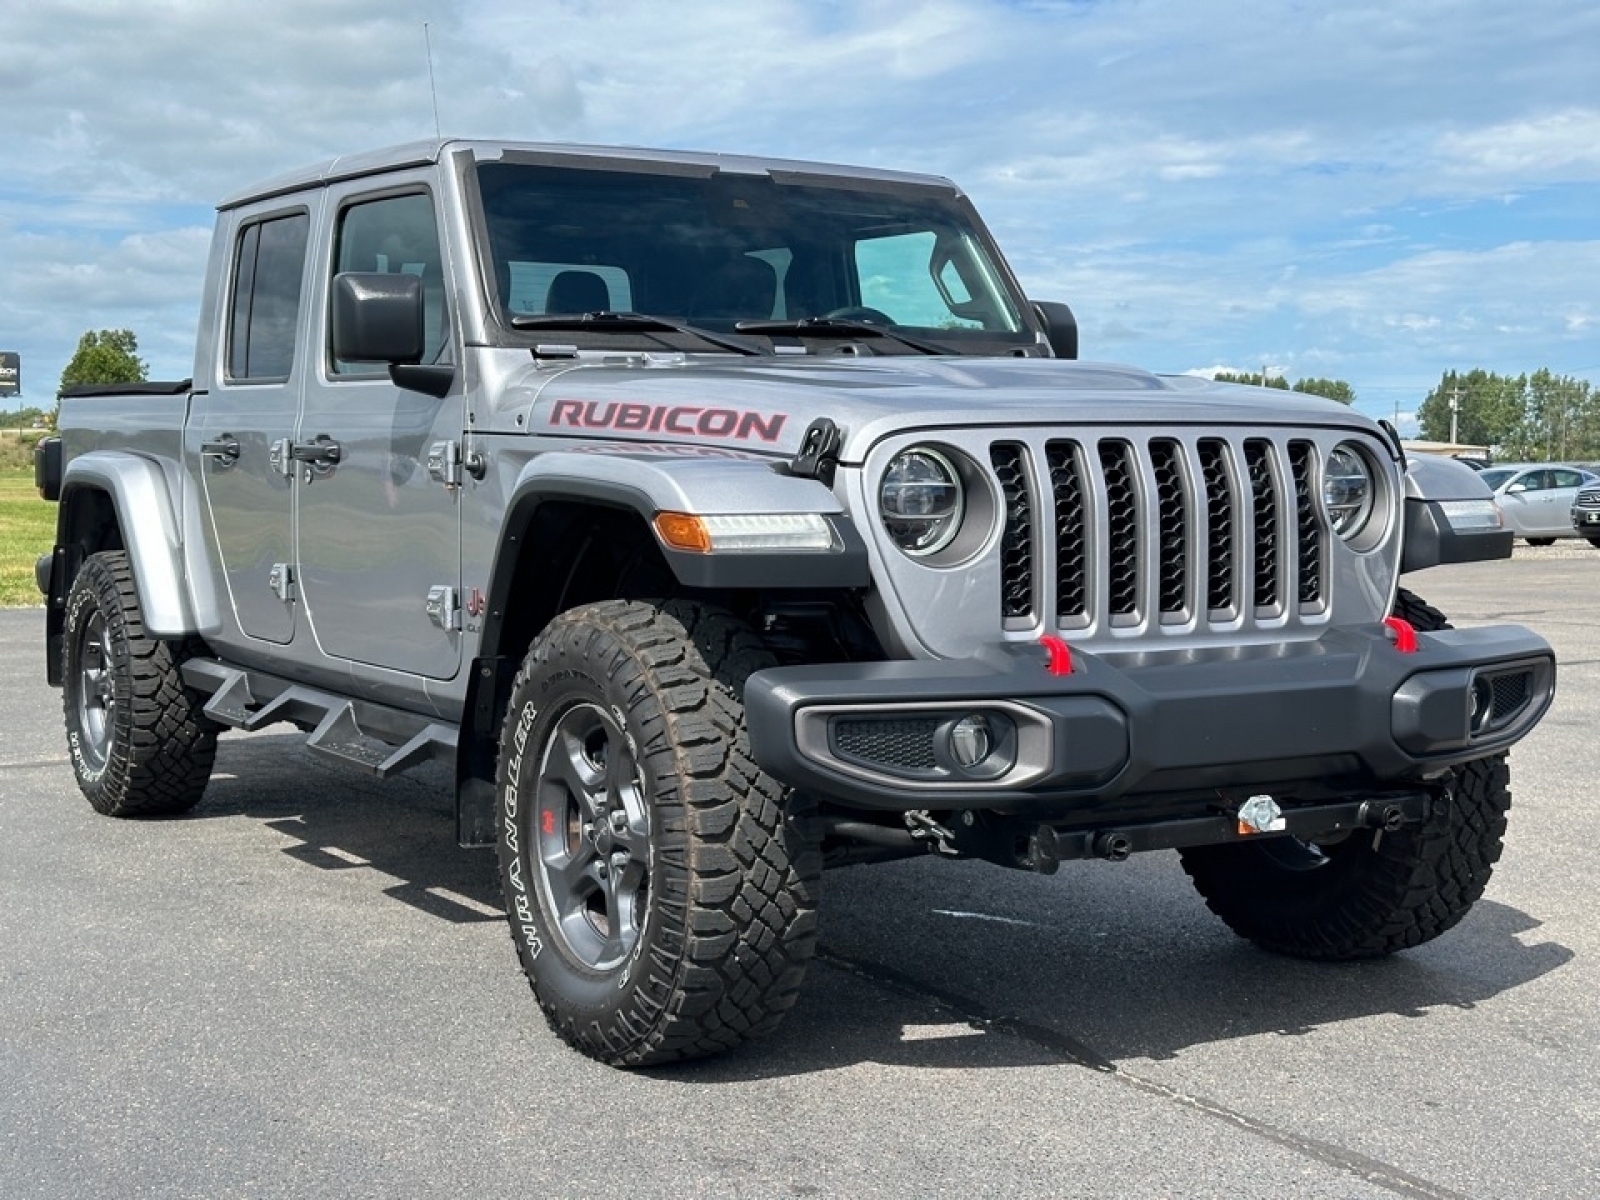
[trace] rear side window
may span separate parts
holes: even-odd
[[[247,224],[240,232],[236,254],[228,340],[227,375],[233,381],[262,381],[287,379],[292,369],[304,264],[309,231],[309,215],[302,212]]]

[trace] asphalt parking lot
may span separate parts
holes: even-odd
[[[1054,879],[931,860],[831,873],[825,881],[822,950],[800,1004],[776,1037],[712,1063],[626,1075],[582,1060],[548,1033],[513,960],[488,854],[455,848],[447,776],[434,769],[383,787],[316,762],[289,733],[225,736],[207,801],[183,820],[122,822],[96,817],[75,790],[63,750],[58,695],[42,683],[42,610],[0,611],[0,1194],[10,1197],[681,1197],[891,1196],[1576,1197],[1600,1195],[1600,738],[1600,552],[1574,542],[1499,563],[1437,569],[1407,582],[1461,624],[1518,621],[1556,645],[1562,671],[1556,707],[1512,759],[1514,802],[1507,850],[1484,899],[1454,932],[1382,963],[1327,967],[1273,958],[1236,939],[1206,912],[1171,855],[1065,867]]]

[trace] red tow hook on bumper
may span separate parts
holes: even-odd
[[[1047,650],[1048,656],[1047,670],[1049,674],[1059,676],[1072,674],[1071,649],[1064,640],[1054,635],[1045,635],[1039,639],[1040,644]]]
[[[1402,618],[1391,616],[1384,619],[1383,624],[1390,630],[1396,650],[1404,655],[1418,652],[1418,643],[1415,629],[1410,623]]]

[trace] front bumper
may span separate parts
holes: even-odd
[[[1108,818],[1140,805],[1136,798],[1272,787],[1310,798],[1406,786],[1459,763],[1503,750],[1527,734],[1548,708],[1555,686],[1555,659],[1547,642],[1524,628],[1510,626],[1418,633],[1415,652],[1401,650],[1383,625],[1329,630],[1317,640],[1210,650],[1107,655],[1073,652],[1071,674],[1049,674],[1045,649],[1031,644],[997,649],[991,657],[961,661],[905,661],[772,668],[750,676],[745,695],[752,749],[760,767],[781,781],[851,805],[889,811],[972,808],[1039,817]]]

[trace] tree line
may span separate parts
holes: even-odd
[[[1416,411],[1422,439],[1490,447],[1497,458],[1509,460],[1546,461],[1600,461],[1600,391],[1584,379],[1556,375],[1547,369],[1514,376],[1476,369],[1466,372],[1447,371]],[[1452,440],[1452,408],[1455,435]]]
[[[1348,405],[1354,405],[1356,395],[1350,384],[1343,380],[1319,378],[1306,378],[1290,383],[1285,377],[1251,373],[1217,372],[1214,377],[1215,381],[1268,387],[1316,395]]]
[[[35,406],[26,406],[13,410],[0,409],[0,428],[31,428],[37,421],[54,428],[60,398],[69,388],[84,385],[111,385],[146,382],[149,365],[137,355],[137,338],[133,331],[124,329],[86,331],[80,338],[76,351],[63,371],[56,393],[56,406],[48,410]]]

